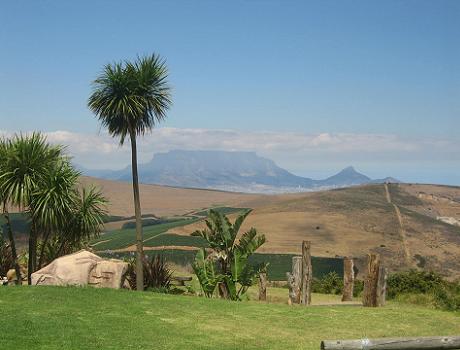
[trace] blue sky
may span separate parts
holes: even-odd
[[[0,130],[7,133],[22,131],[42,130],[70,145],[69,150],[77,160],[87,166],[121,168],[129,162],[128,151],[99,145],[97,136],[110,143],[99,131],[98,123],[86,107],[91,82],[105,63],[156,52],[168,59],[174,104],[167,121],[163,124],[162,145],[148,137],[141,159],[148,160],[153,152],[177,148],[209,148],[254,150],[298,174],[321,177],[350,164],[374,177],[391,175],[407,181],[440,182],[460,185],[460,153],[458,133],[460,122],[460,1],[250,1],[238,2],[202,1],[127,2],[123,1],[2,1],[0,17]],[[239,137],[231,137],[224,143],[209,142],[202,145],[188,136],[183,144],[164,135],[190,134],[209,135],[211,130],[233,130]],[[306,141],[328,134],[320,139],[322,143],[306,147]],[[91,152],[78,149],[83,142],[95,144]],[[98,149],[106,161],[90,158]],[[292,133],[305,141],[292,144]]]

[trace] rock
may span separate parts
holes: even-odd
[[[6,279],[7,278],[11,285],[14,284],[16,284],[17,276],[16,278],[16,273],[15,269],[10,269],[7,273]],[[21,271],[20,269],[22,279],[21,284],[25,281],[27,281],[27,270],[26,270],[21,267]]]
[[[58,258],[40,270],[32,274],[32,285],[53,285],[64,286],[68,285],[83,286],[90,285],[96,287],[105,287],[117,289],[121,288],[124,282],[128,264],[120,260],[112,259],[104,259],[86,250],[82,250],[78,252]]]
[[[8,276],[6,276],[9,282],[16,281],[17,277],[16,278],[16,273],[15,269],[10,269],[9,271],[8,269],[7,275]]]

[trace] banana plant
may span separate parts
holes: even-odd
[[[238,216],[233,225],[227,217],[227,216],[215,210],[210,210],[209,217],[206,221],[206,229],[193,232],[192,235],[204,238],[207,242],[209,246],[209,252],[203,247],[197,254],[193,266],[204,293],[208,297],[212,297],[217,287],[220,297],[233,300],[241,300],[246,291],[255,281],[260,271],[267,268],[267,264],[261,264],[257,266],[252,266],[248,261],[249,257],[261,246],[265,243],[265,237],[263,234],[259,235],[256,229],[252,228],[243,234],[237,240],[239,231],[244,221],[251,211],[250,209]]]

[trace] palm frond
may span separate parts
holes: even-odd
[[[143,135],[166,117],[166,112],[172,105],[170,87],[167,81],[168,73],[165,61],[156,54],[144,57],[138,57],[134,62],[126,61],[106,65],[101,73],[93,82],[93,91],[88,100],[88,106],[96,115],[112,136],[120,137],[120,143],[123,144],[127,135]]]

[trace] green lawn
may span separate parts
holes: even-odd
[[[213,349],[318,349],[321,339],[373,337],[447,335],[460,334],[460,314],[434,310],[417,306],[391,303],[385,308],[373,309],[356,306],[313,306],[308,308],[255,302],[233,302],[195,297],[165,295],[148,292],[140,293],[129,291],[106,290],[86,288],[31,287],[0,287],[1,331],[0,348],[7,349]]]

